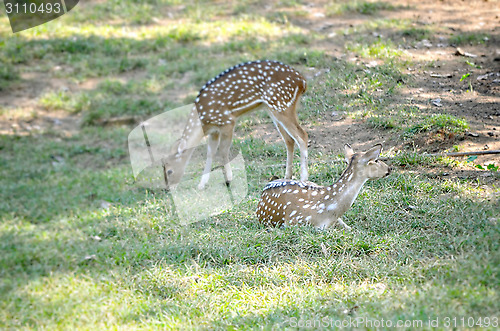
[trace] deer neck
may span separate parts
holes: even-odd
[[[362,187],[367,180],[368,179],[352,171],[354,170],[350,164],[336,183],[330,186],[329,186],[331,194],[334,197],[327,206],[327,211],[334,214],[334,218],[340,218],[352,205],[359,193]]]
[[[193,108],[189,116],[188,121],[185,127],[182,135],[181,140],[185,140],[186,144],[184,149],[191,149],[198,146],[201,141],[205,135],[202,124],[199,117],[195,106]]]
[[[173,154],[179,154],[181,171],[185,171],[184,170],[192,156],[195,149],[201,142],[205,135],[202,125],[197,112],[194,107],[189,116],[188,121],[183,131],[178,147],[174,151],[173,149]]]

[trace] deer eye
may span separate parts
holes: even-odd
[[[171,175],[173,172],[172,168],[171,170],[170,168],[167,172],[168,175]]]

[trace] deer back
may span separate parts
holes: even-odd
[[[286,111],[306,90],[306,80],[301,74],[291,67],[280,62],[265,60],[240,64],[228,69],[217,76],[204,85],[195,101],[196,106],[200,120],[205,125],[223,125],[233,123],[236,118],[262,104],[266,104],[271,111],[282,112]]]

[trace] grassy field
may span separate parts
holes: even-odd
[[[241,119],[236,143],[246,160],[248,196],[236,206],[197,223],[181,226],[175,223],[165,193],[138,187],[134,182],[127,149],[127,135],[134,126],[102,126],[103,121],[122,116],[144,119],[193,101],[199,88],[210,78],[236,63],[263,58],[278,59],[312,76],[298,117],[306,126],[323,125],[332,112],[346,112],[349,118],[366,121],[375,132],[409,141],[434,130],[460,135],[468,129],[467,121],[444,112],[431,114],[400,98],[402,86],[416,85],[405,68],[415,65],[398,43],[400,37],[412,45],[440,30],[439,26],[414,27],[408,20],[384,19],[379,11],[399,11],[407,7],[369,1],[329,1],[325,10],[328,18],[359,13],[369,18],[362,25],[338,30],[336,42],[348,56],[338,58],[322,46],[331,38],[290,22],[306,16],[302,0],[282,0],[266,11],[264,1],[245,0],[228,2],[160,0],[124,1],[81,1],[71,13],[54,22],[13,35],[3,12],[0,16],[0,91],[5,98],[32,77],[45,77],[47,86],[33,99],[33,112],[0,103],[0,122],[10,118],[35,121],[41,112],[61,112],[78,122],[77,129],[68,133],[51,126],[0,136],[0,329],[277,329],[307,326],[307,321],[363,319],[398,321],[439,319],[442,328],[446,318],[483,318],[500,318],[500,264],[499,187],[482,183],[482,177],[452,178],[440,174],[457,170],[472,171],[467,161],[417,156],[409,152],[391,153],[394,172],[385,179],[368,183],[343,220],[354,229],[350,233],[338,228],[320,232],[306,227],[270,229],[258,223],[254,214],[261,189],[273,175],[283,176],[286,150],[280,140],[272,143],[251,134],[258,127],[272,123],[264,113]],[[330,184],[345,168],[337,149],[325,153],[310,149],[310,180],[323,184]],[[452,42],[482,43],[484,35],[454,35]],[[391,38],[381,38],[367,32],[381,28],[392,30]],[[349,61],[349,55],[378,63],[368,67]],[[484,171],[489,176],[499,178],[498,172]]]

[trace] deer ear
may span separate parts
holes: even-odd
[[[375,160],[379,157],[382,150],[382,146],[381,144],[377,144],[369,150],[364,154],[363,158],[366,162]]]
[[[350,145],[349,144],[345,144],[344,146],[345,158],[346,162],[349,163],[350,163],[351,159],[354,154],[354,152]]]

